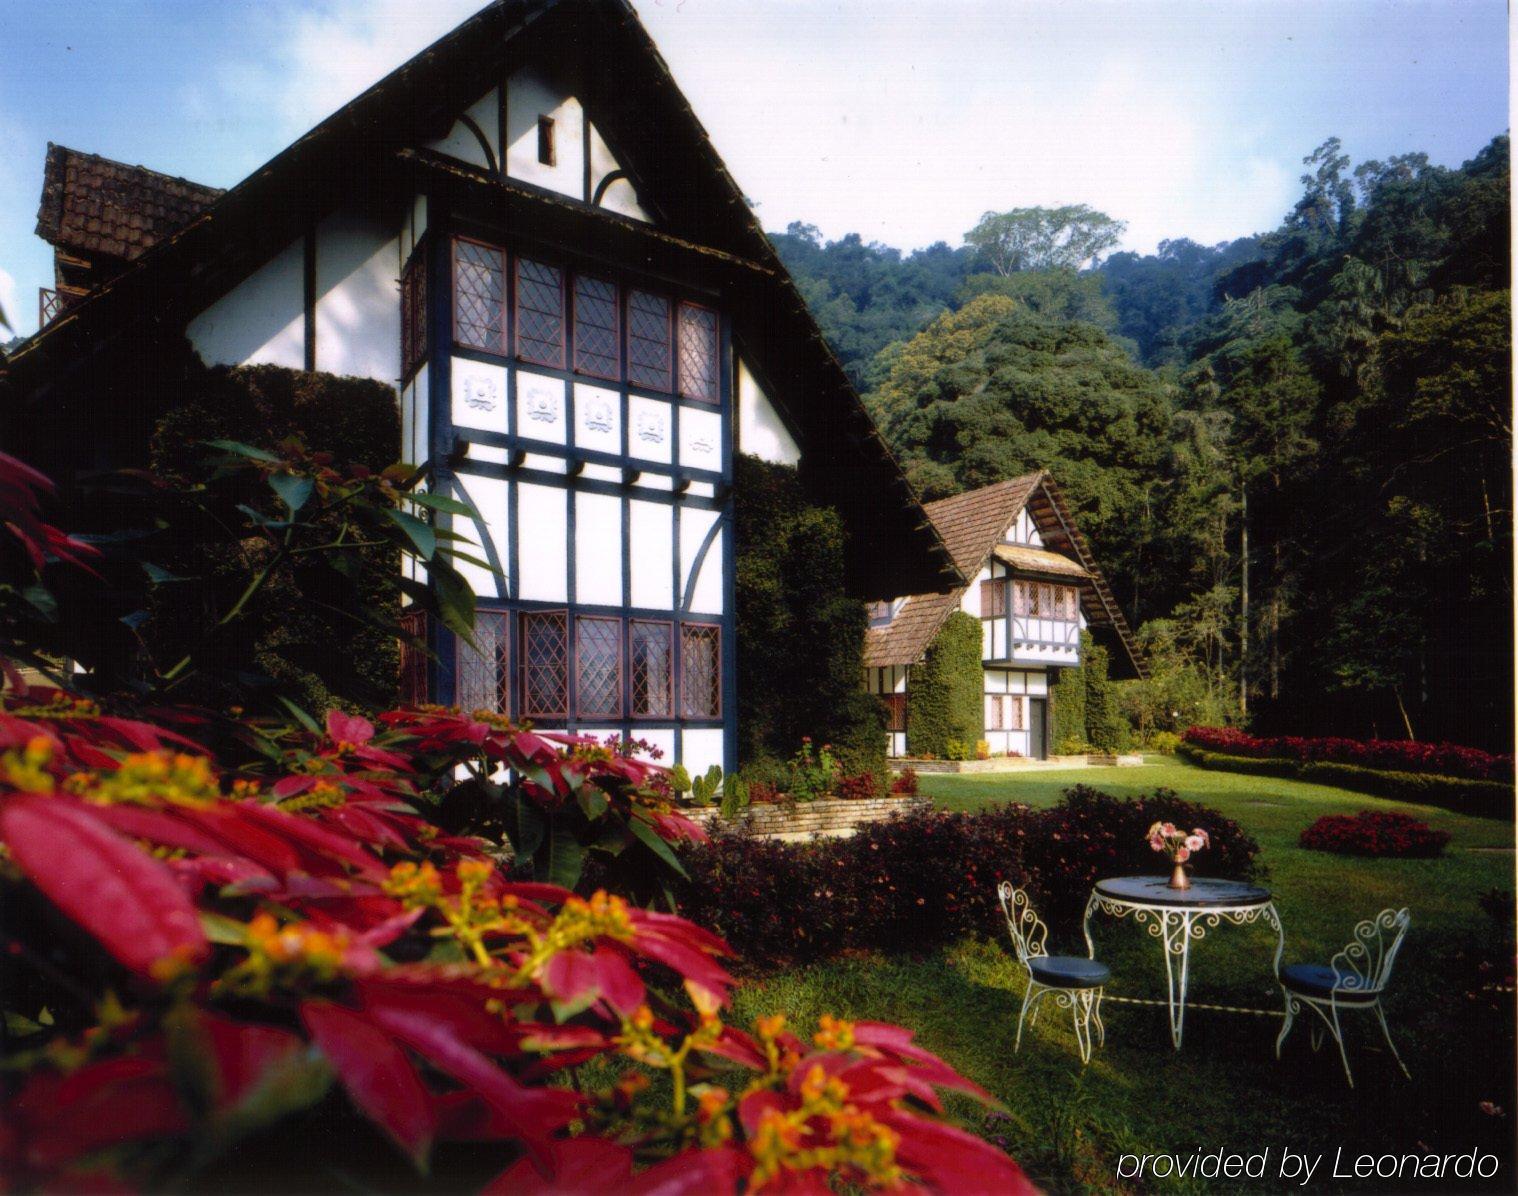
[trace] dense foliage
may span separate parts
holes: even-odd
[[[1142,731],[1183,729],[1159,719],[1240,721],[1253,716],[1271,730],[1461,740],[1499,751],[1512,744],[1509,144],[1504,134],[1459,168],[1436,166],[1420,153],[1354,165],[1332,139],[1306,158],[1302,197],[1274,231],[1213,247],[1169,240],[1154,254],[1117,253],[1082,271],[1058,256],[1092,214],[1053,209],[1001,213],[958,250],[934,247],[932,284],[898,252],[860,242],[781,239],[780,248],[808,295],[840,293],[845,279],[870,279],[845,304],[817,303],[817,312],[915,480],[931,498],[1046,466],[1059,479],[1121,602],[1166,679],[1125,706]],[[869,363],[861,331],[901,330]]]
[[[1422,821],[1407,814],[1394,811],[1363,811],[1355,815],[1327,815],[1320,818],[1302,832],[1299,844],[1304,848],[1337,854],[1376,857],[1431,858],[1441,855],[1451,836],[1447,832],[1435,830]]]
[[[1326,761],[1379,769],[1487,780],[1511,780],[1514,776],[1514,761],[1512,755],[1497,755],[1449,743],[1420,743],[1402,740],[1356,740],[1333,737],[1305,738],[1292,736],[1259,738],[1234,728],[1192,726],[1184,732],[1184,742],[1216,753],[1259,758],[1285,758],[1300,761]]]
[[[836,511],[809,503],[795,470],[742,455],[735,460],[736,594],[735,619],[739,692],[738,726],[740,763],[749,769],[775,767],[799,751],[805,738],[831,745],[845,774],[885,773],[885,741],[880,704],[861,689],[863,643],[867,617],[863,603],[844,592],[844,529]]]
[[[929,646],[921,662],[911,666],[907,689],[908,754],[926,757],[969,759],[983,728],[983,699],[982,632],[980,620],[958,609],[949,615]]]
[[[1138,799],[1120,800],[1086,787],[1075,787],[1053,808],[1038,810],[1011,804],[976,814],[918,811],[862,827],[850,838],[791,843],[754,838],[741,832],[715,835],[708,843],[683,845],[679,854],[689,878],[675,884],[679,913],[725,936],[748,965],[804,964],[854,949],[925,952],[966,935],[993,936],[1003,932],[994,887],[1005,878],[1029,885],[1042,914],[1062,933],[1075,930],[1094,882],[1105,875],[1158,871],[1146,831],[1157,819],[1207,828],[1213,847],[1194,860],[1200,875],[1243,877],[1252,874],[1259,845],[1233,821],[1164,789]]]

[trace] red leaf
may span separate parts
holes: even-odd
[[[333,709],[328,712],[326,719],[326,727],[328,735],[337,744],[361,745],[370,741],[375,733],[374,725],[362,717],[350,715],[338,709]]]
[[[219,1100],[224,1107],[237,1104],[262,1080],[267,1071],[300,1051],[304,1043],[295,1035],[280,1028],[239,1022],[202,1012],[201,1023],[216,1061],[220,1084]]]
[[[92,1064],[64,1079],[51,1072],[35,1072],[4,1119],[15,1124],[29,1166],[46,1172],[71,1159],[120,1143],[142,1138],[160,1138],[185,1132],[190,1128],[190,1121],[161,1062],[128,1056]]]
[[[730,1147],[684,1152],[662,1162],[636,1176],[633,1181],[621,1190],[626,1196],[707,1196],[711,1194],[736,1192],[740,1182],[752,1169],[752,1159]]]
[[[396,1141],[420,1169],[424,1165],[437,1130],[431,1100],[414,1068],[393,1039],[366,1018],[339,1005],[325,1002],[304,1002],[301,1007],[302,1020],[358,1107]]]
[[[631,1177],[632,1155],[628,1148],[600,1138],[576,1138],[554,1144],[552,1150],[552,1178],[542,1177],[527,1159],[520,1160],[485,1186],[482,1196],[583,1196],[588,1193],[625,1191]]]
[[[885,1110],[877,1114],[878,1119],[901,1134],[897,1152],[898,1162],[938,1190],[971,1196],[1038,1196],[1038,1190],[1014,1161],[982,1139],[950,1125],[917,1117],[900,1110]]]
[[[95,937],[122,965],[143,976],[150,975],[155,964],[173,956],[198,962],[209,949],[194,907],[168,868],[99,822],[87,808],[68,799],[25,794],[9,798],[0,809],[0,831],[19,867],[61,911]]]

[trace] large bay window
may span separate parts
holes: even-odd
[[[1074,587],[1042,582],[1017,580],[1013,582],[1013,614],[1019,616],[1070,622],[1077,622],[1079,605],[1078,590]]]

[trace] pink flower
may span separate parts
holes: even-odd
[[[1156,852],[1163,852],[1165,849],[1165,844],[1162,838],[1156,836],[1150,838],[1149,842],[1152,849]]]
[[[1189,853],[1193,853],[1201,850],[1207,845],[1202,836],[1194,833],[1185,839],[1184,848]]]
[[[1191,852],[1188,848],[1183,846],[1176,850],[1174,858],[1176,863],[1184,863],[1189,859]]]

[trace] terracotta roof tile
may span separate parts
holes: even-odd
[[[930,517],[962,573],[971,578],[978,572],[991,548],[1014,521],[1032,492],[1046,475],[1041,471],[926,504],[923,508]]]
[[[49,143],[36,232],[59,250],[90,255],[103,255],[131,261],[215,203],[222,190]]]

